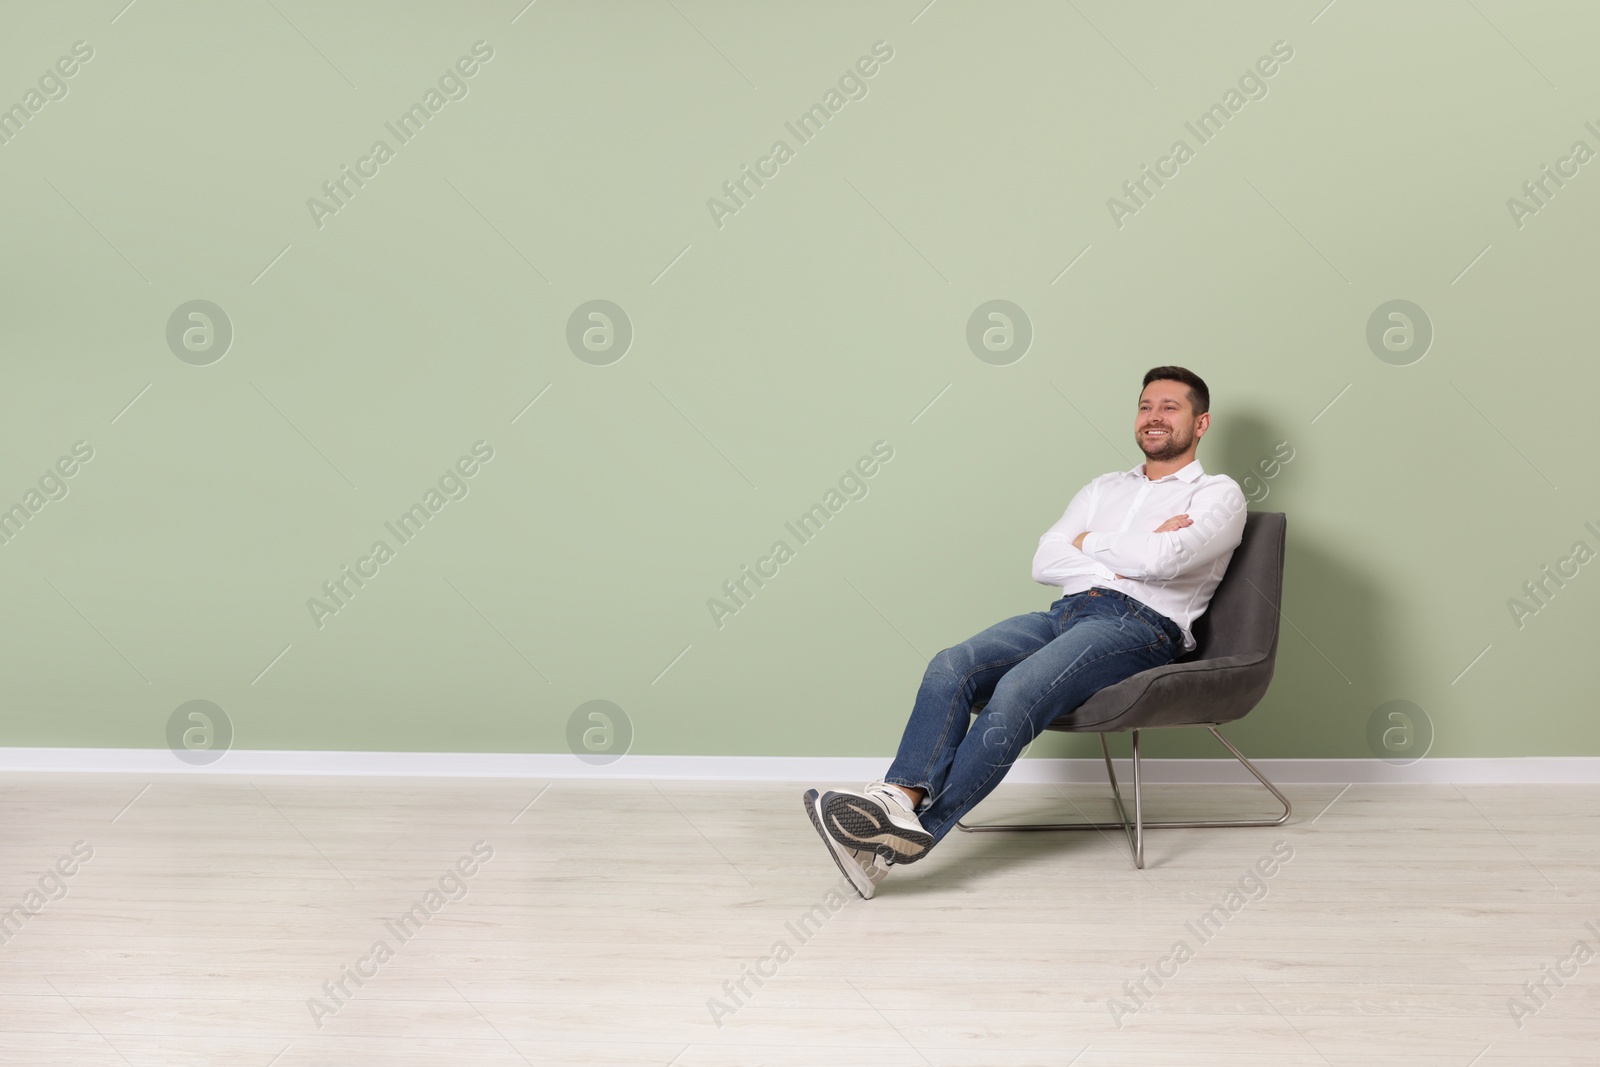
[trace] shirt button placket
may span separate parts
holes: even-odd
[[[1130,529],[1134,515],[1139,511],[1150,491],[1151,484],[1147,481],[1137,492],[1125,515],[1119,532],[1125,532]]]

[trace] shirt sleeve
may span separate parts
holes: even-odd
[[[1091,482],[1076,493],[1061,518],[1041,536],[1032,564],[1032,578],[1041,584],[1061,586],[1071,577],[1092,576],[1110,580],[1116,578],[1116,572],[1109,567],[1092,559],[1072,544],[1078,535],[1085,532],[1096,492],[1096,482]]]
[[[1248,505],[1242,491],[1231,478],[1197,491],[1187,512],[1192,524],[1179,530],[1159,533],[1134,531],[1088,533],[1082,544],[1082,554],[1128,578],[1149,581],[1170,580],[1189,571],[1207,566],[1235,549],[1241,543]]]

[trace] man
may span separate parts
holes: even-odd
[[[1195,648],[1191,627],[1204,611],[1243,535],[1247,499],[1232,477],[1206,474],[1194,454],[1210,424],[1208,388],[1202,379],[1183,367],[1162,366],[1146,373],[1135,416],[1135,439],[1147,460],[1131,470],[1108,473],[1093,480],[1073,497],[1062,517],[1041,538],[1031,567],[1034,581],[1060,587],[1063,594],[1047,610],[1011,617],[936,655],[927,668],[895,759],[885,776],[860,791],[806,791],[806,811],[835,861],[863,898],[871,898],[890,865],[919,861],[972,808],[997,786],[1025,747],[1051,722],[1105,688]],[[989,703],[969,726],[971,705],[985,696]]]

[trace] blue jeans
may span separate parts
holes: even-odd
[[[1171,662],[1181,649],[1182,631],[1176,622],[1122,592],[1098,587],[1059,598],[1047,609],[1008,618],[933,657],[925,673],[903,739],[884,781],[926,791],[917,813],[924,828],[937,841],[998,785],[1023,750],[1050,722],[1079,706],[1097,691],[1143,671]],[[989,702],[968,727],[973,703],[986,696]]]

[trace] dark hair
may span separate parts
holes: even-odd
[[[1193,372],[1181,366],[1160,366],[1152,369],[1145,374],[1141,388],[1141,397],[1144,388],[1154,381],[1163,380],[1177,381],[1187,386],[1189,391],[1189,400],[1196,417],[1209,411],[1209,390],[1205,382]]]

